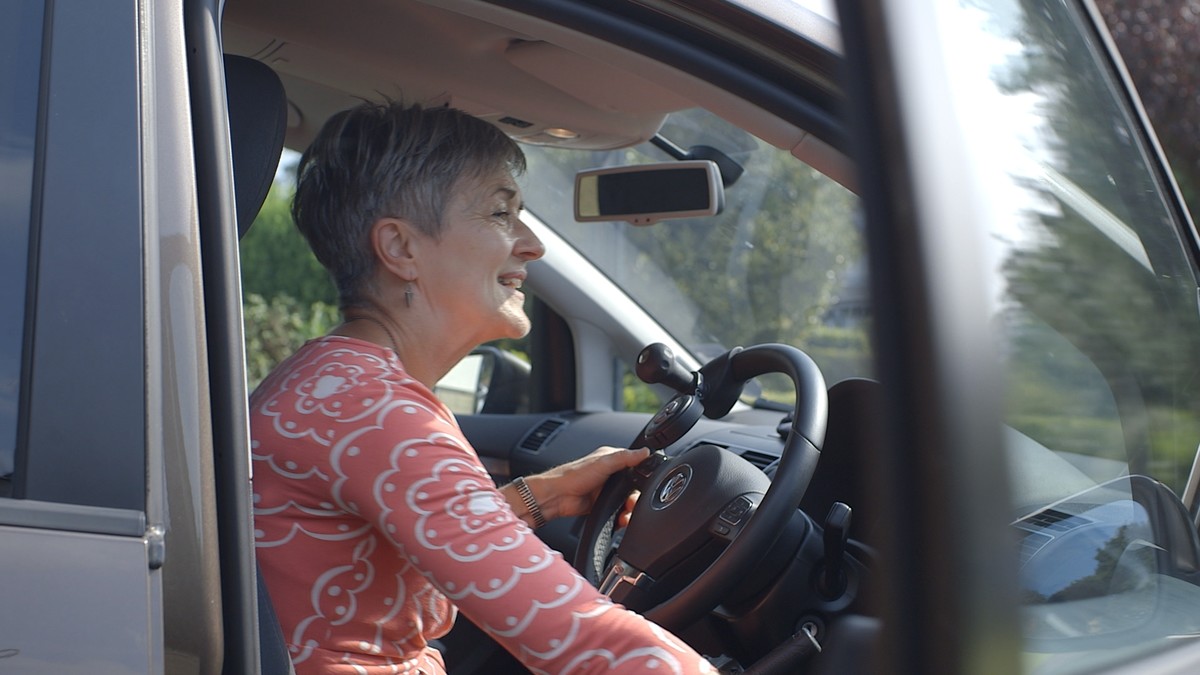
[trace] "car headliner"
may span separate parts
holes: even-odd
[[[850,166],[841,153],[806,131],[717,87],[705,79],[596,38],[532,16],[473,0],[441,0],[435,4],[412,0],[362,0],[351,6],[319,0],[229,0],[222,20],[225,51],[259,59],[280,73],[289,99],[287,146],[303,150],[326,117],[363,99],[389,98],[432,105],[448,104],[489,120],[522,142],[586,149],[608,149],[638,144],[655,135],[667,113],[700,105],[784,149],[845,184],[850,183]],[[830,22],[797,7],[791,13],[804,19],[796,24],[817,27],[823,44],[830,42]],[[809,49],[805,62],[826,64],[832,58],[828,47],[796,40],[789,50]],[[821,68],[814,68],[816,86],[828,89],[831,85]],[[565,129],[577,135],[563,140],[547,132]]]

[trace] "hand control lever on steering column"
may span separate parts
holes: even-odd
[[[848,582],[845,570],[844,557],[850,529],[852,509],[843,502],[834,502],[825,520],[823,534],[824,554],[817,583],[817,591],[828,600],[838,599],[846,590]]]
[[[698,376],[687,370],[682,364],[677,361],[673,352],[667,345],[660,343],[654,343],[644,348],[638,355],[635,370],[637,377],[648,384],[662,383],[681,393],[692,393],[698,391]]]

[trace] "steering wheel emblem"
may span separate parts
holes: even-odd
[[[681,496],[690,482],[692,475],[692,468],[685,463],[672,471],[656,491],[651,507],[658,510],[667,508]]]

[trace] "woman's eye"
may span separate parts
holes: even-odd
[[[504,228],[511,229],[514,227],[516,216],[512,211],[506,210],[501,210],[493,213],[493,217],[497,222],[503,224]]]
[[[520,207],[516,209],[508,208],[499,208],[492,213],[491,217],[496,221],[502,223],[506,227],[510,229],[515,226],[524,207]]]

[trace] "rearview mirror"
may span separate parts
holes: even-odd
[[[678,162],[599,168],[578,172],[575,185],[575,219],[580,222],[603,221],[625,221],[635,225],[649,225],[661,220],[716,215],[724,208],[724,193],[720,173],[716,164],[708,159]]]

